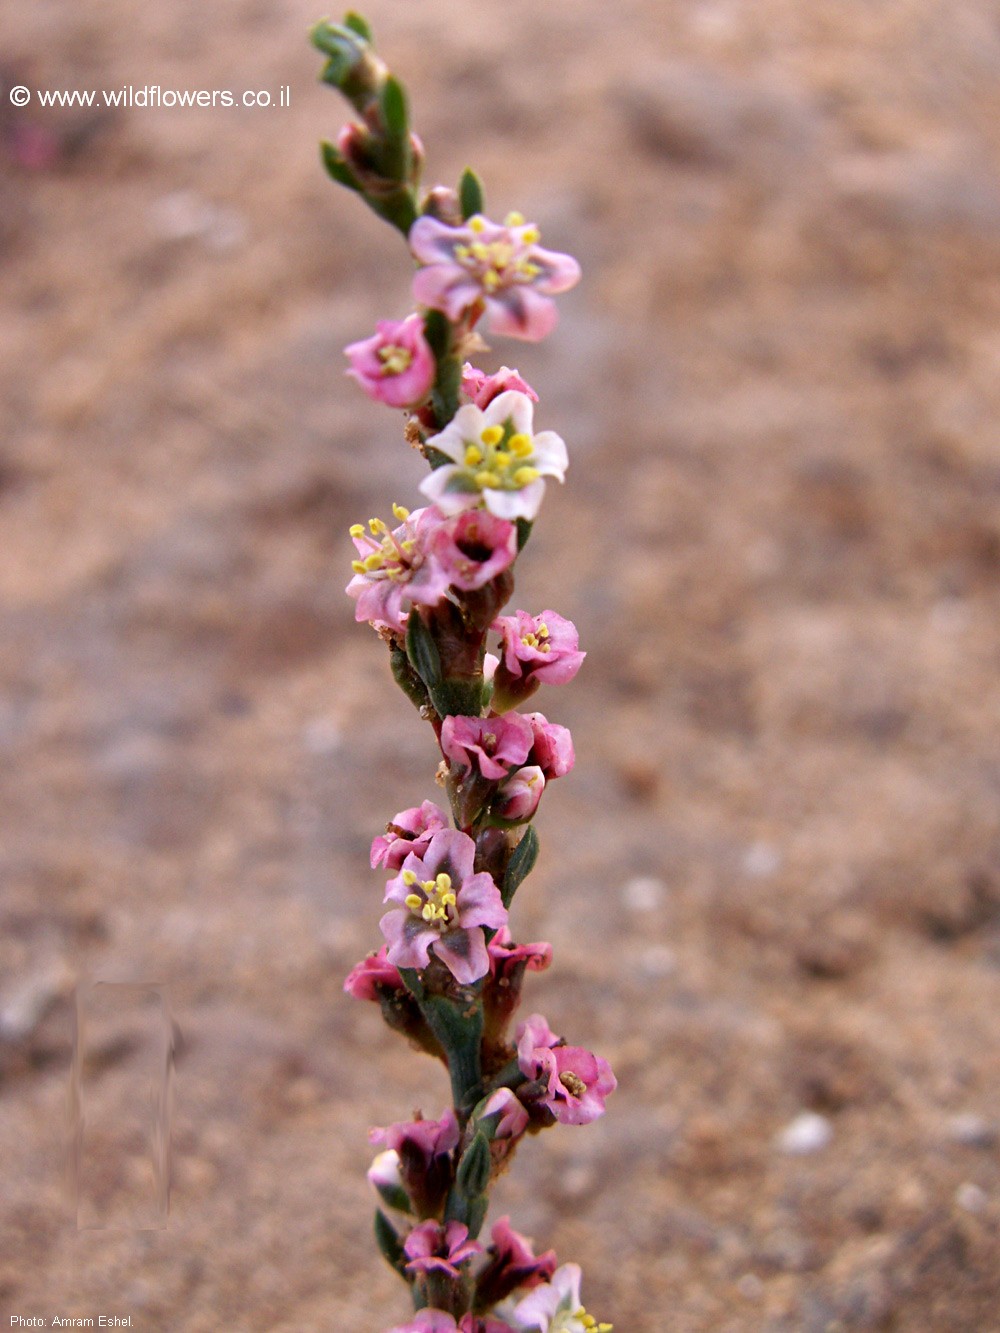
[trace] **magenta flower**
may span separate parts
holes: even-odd
[[[434,803],[426,800],[418,807],[410,808],[396,814],[386,828],[385,834],[378,836],[372,841],[370,859],[372,869],[382,866],[389,871],[398,871],[409,852],[422,856],[435,832],[448,827],[447,815]]]
[[[411,852],[405,859],[401,873],[388,883],[384,901],[395,904],[381,919],[380,925],[388,946],[387,958],[400,967],[427,968],[431,948],[459,982],[467,985],[486,975],[490,968],[483,927],[500,928],[508,919],[499,890],[487,872],[473,873],[476,843],[462,831],[445,829],[434,834],[422,859]]]
[[[369,1141],[386,1149],[376,1158],[377,1162],[388,1161],[386,1153],[395,1153],[398,1164],[400,1182],[419,1217],[437,1212],[444,1200],[451,1182],[450,1154],[459,1142],[460,1131],[454,1112],[448,1109],[440,1120],[417,1119],[410,1122],[400,1122],[384,1128],[374,1128],[369,1131]]]
[[[408,604],[436,605],[447,592],[449,579],[439,562],[429,554],[428,546],[442,521],[442,514],[432,506],[410,512],[395,504],[392,510],[402,525],[390,532],[383,520],[371,519],[368,533],[360,523],[349,529],[359,557],[352,562],[354,576],[346,588],[346,593],[357,601],[355,621],[370,621],[376,628],[385,627],[401,634],[405,632]]]
[[[472,404],[463,405],[443,431],[429,438],[426,445],[453,460],[436,468],[421,485],[419,490],[448,515],[483,505],[499,517],[510,520],[517,518],[535,519],[544,495],[546,475],[563,481],[568,462],[567,448],[561,437],[551,430],[533,434],[533,402],[526,394],[511,389],[495,397],[484,410]]]
[[[409,1261],[406,1265],[407,1271],[418,1273],[440,1271],[455,1279],[460,1278],[459,1267],[477,1255],[483,1253],[483,1247],[476,1241],[468,1240],[468,1226],[457,1221],[451,1221],[443,1226],[436,1221],[428,1220],[413,1228],[404,1243],[404,1251]]]
[[[581,1270],[577,1264],[565,1264],[555,1271],[550,1282],[537,1286],[526,1296],[514,1305],[510,1313],[517,1325],[527,1333],[612,1333],[612,1325],[604,1322],[598,1323],[585,1309],[580,1300]]]
[[[413,1320],[404,1325],[394,1327],[388,1333],[518,1333],[509,1324],[496,1319],[489,1315],[478,1317],[470,1313],[463,1316],[457,1325],[452,1314],[429,1308],[425,1308],[417,1313]]]
[[[428,398],[436,373],[435,358],[424,336],[422,317],[418,314],[412,314],[401,321],[377,321],[377,334],[365,340],[353,343],[343,349],[352,366],[346,374],[355,380],[370,398],[396,408],[414,408]]]
[[[477,1287],[477,1299],[481,1304],[492,1306],[517,1290],[534,1288],[551,1279],[556,1269],[556,1255],[554,1249],[536,1257],[530,1241],[511,1227],[509,1216],[503,1216],[492,1227],[492,1242],[488,1249],[489,1261],[479,1276]]]
[[[605,1112],[605,1099],[617,1088],[617,1081],[607,1061],[582,1048],[566,1046],[549,1028],[545,1018],[536,1014],[518,1026],[516,1033],[519,1068],[526,1078],[543,1083],[544,1090],[538,1100],[562,1124],[589,1124]]]
[[[513,616],[501,616],[494,621],[491,628],[502,635],[503,670],[511,677],[553,684],[566,683],[575,677],[586,654],[578,649],[578,633],[572,622],[550,610],[544,610],[536,618],[518,609]]]
[[[567,727],[549,722],[542,713],[523,714],[531,728],[534,737],[529,760],[541,768],[547,781],[567,774],[574,766],[575,754],[571,735]]]
[[[380,998],[380,990],[395,991],[404,989],[404,983],[397,967],[387,960],[387,948],[384,944],[378,951],[367,956],[352,969],[345,980],[343,990],[354,998],[377,1002]]]
[[[537,810],[545,784],[545,777],[541,768],[535,765],[520,768],[502,782],[491,805],[491,817],[506,824],[514,825],[531,819]]]
[[[438,528],[434,535],[431,548],[433,557],[444,571],[451,586],[466,591],[478,589],[495,578],[513,563],[517,555],[517,531],[514,524],[483,510],[466,510]]]
[[[571,288],[580,278],[580,267],[574,258],[539,247],[540,232],[533,224],[526,224],[520,214],[510,213],[502,227],[477,213],[461,226],[451,226],[429,217],[420,217],[409,232],[410,248],[422,266],[413,279],[413,294],[417,303],[443,311],[452,322],[479,302],[484,302],[490,331],[530,341],[538,341],[551,331],[558,317],[550,297]]]
[[[516,768],[525,763],[534,740],[534,733],[531,725],[520,714],[512,713],[501,717],[475,718],[462,715],[445,717],[441,733],[441,748],[446,758],[459,767],[468,770],[475,769],[485,778],[494,781],[505,778],[510,768]]]
[[[461,392],[476,406],[483,410],[495,397],[506,390],[515,390],[525,394],[534,402],[538,402],[538,395],[516,370],[503,366],[495,374],[487,376],[485,372],[466,362],[462,368]]]

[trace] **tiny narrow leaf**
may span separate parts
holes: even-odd
[[[374,1233],[379,1250],[393,1269],[400,1273],[404,1271],[406,1260],[405,1252],[396,1232],[381,1210],[377,1210],[374,1219]]]
[[[456,1185],[466,1197],[471,1198],[483,1194],[488,1187],[491,1170],[491,1157],[489,1143],[486,1135],[479,1129],[460,1160],[456,1178]]]
[[[380,101],[383,120],[388,134],[395,139],[404,139],[408,132],[408,112],[406,95],[402,86],[396,78],[390,75],[386,80],[381,90]]]
[[[438,648],[428,628],[415,607],[408,616],[406,647],[407,655],[412,666],[429,690],[433,691],[441,682],[441,663]]]
[[[501,890],[504,905],[508,909],[517,889],[535,865],[539,850],[539,841],[534,825],[529,825],[510,858]]]
[[[344,17],[344,27],[349,28],[367,42],[371,43],[373,40],[373,35],[371,27],[365,18],[355,12],[351,11]]]
[[[484,201],[482,184],[477,174],[470,168],[466,168],[461,177],[459,185],[459,197],[463,220],[466,220],[475,214],[483,213]]]
[[[321,146],[322,161],[327,172],[333,180],[351,190],[359,191],[360,187],[351,170],[336,147],[327,141],[322,141]]]

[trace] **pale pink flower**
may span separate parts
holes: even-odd
[[[516,610],[513,616],[498,617],[490,628],[502,635],[503,670],[511,677],[553,684],[566,683],[575,677],[586,654],[578,649],[578,633],[572,622],[551,610],[545,610],[535,617],[522,610]]]
[[[410,249],[422,266],[413,277],[413,297],[419,304],[441,310],[453,321],[479,302],[484,303],[491,332],[537,342],[553,329],[558,315],[550,297],[573,287],[580,277],[580,267],[573,257],[539,247],[540,231],[513,212],[502,226],[477,213],[461,226],[451,226],[430,217],[419,217],[409,232]]]
[[[419,314],[412,314],[401,321],[377,321],[377,334],[369,338],[349,345],[343,350],[352,364],[346,375],[356,380],[370,398],[396,408],[413,408],[422,403],[429,394],[436,375],[436,365],[434,356],[424,336],[423,321]]]
[[[478,509],[464,511],[439,527],[432,538],[431,553],[447,576],[452,587],[465,591],[471,591],[482,587],[512,565],[517,555],[517,532],[514,524],[487,511]]]
[[[488,944],[491,975],[501,980],[509,977],[514,968],[520,966],[522,970],[541,971],[546,969],[551,965],[553,949],[550,943],[544,942],[517,944],[512,939],[509,927],[505,926],[499,929]]]
[[[462,406],[442,432],[429,438],[426,445],[453,460],[434,469],[421,485],[419,490],[447,514],[483,505],[498,517],[534,519],[542,502],[547,475],[562,481],[569,461],[563,438],[550,430],[533,434],[533,402],[526,394],[511,389],[496,396],[484,410],[470,403]]]
[[[605,1099],[617,1088],[617,1081],[608,1062],[583,1048],[568,1047],[551,1030],[543,1017],[537,1014],[518,1025],[516,1032],[519,1068],[528,1080],[543,1082],[545,1089],[539,1100],[561,1124],[589,1124],[605,1112]]]
[[[491,817],[510,825],[526,822],[533,817],[538,807],[545,785],[545,777],[541,768],[536,765],[521,767],[505,779],[498,788],[490,809]]]
[[[445,829],[434,834],[422,858],[410,853],[405,860],[400,874],[388,883],[384,901],[395,904],[381,919],[380,926],[389,946],[387,958],[400,967],[427,968],[431,948],[459,982],[467,985],[486,975],[490,968],[483,927],[498,928],[506,923],[507,913],[495,882],[487,872],[473,873],[476,843],[462,831]]]
[[[372,868],[382,867],[389,871],[398,871],[410,851],[421,857],[434,833],[448,826],[448,819],[444,812],[433,802],[426,800],[418,807],[409,808],[396,814],[386,828],[385,834],[377,836],[372,842],[370,857]]]
[[[527,1127],[529,1116],[511,1088],[503,1087],[495,1091],[477,1107],[475,1114],[477,1121],[483,1121],[495,1116],[496,1124],[489,1136],[491,1140],[502,1139],[517,1139]]]
[[[404,1325],[394,1327],[387,1333],[457,1333],[518,1333],[507,1323],[499,1320],[490,1315],[476,1316],[470,1313],[463,1316],[457,1325],[452,1314],[429,1308],[425,1308],[417,1313],[413,1320]]]
[[[347,594],[356,600],[355,621],[368,621],[376,627],[382,626],[404,634],[409,604],[437,605],[450,587],[448,575],[427,548],[443,519],[441,512],[432,506],[411,512],[394,505],[394,514],[402,523],[391,532],[379,518],[370,520],[367,532],[361,523],[349,529],[359,557],[352,562],[354,576],[346,588]]]
[[[387,960],[387,948],[384,944],[377,952],[369,955],[356,965],[346,977],[343,988],[345,992],[355,998],[378,1002],[380,998],[380,991],[390,992],[404,989],[404,983],[397,967]]]
[[[454,1111],[448,1109],[440,1120],[418,1119],[369,1130],[369,1140],[385,1150],[375,1161],[388,1161],[384,1153],[395,1153],[398,1164],[401,1185],[411,1201],[418,1216],[436,1212],[443,1202],[451,1182],[450,1155],[459,1142],[460,1130]]]
[[[468,1239],[468,1227],[459,1221],[449,1221],[444,1225],[432,1220],[428,1220],[413,1228],[404,1244],[404,1251],[408,1259],[406,1266],[407,1271],[417,1273],[440,1271],[455,1279],[461,1276],[458,1268],[477,1255],[483,1253],[483,1246],[479,1242]]]
[[[550,1282],[537,1286],[526,1296],[515,1304],[510,1311],[511,1316],[524,1333],[611,1333],[612,1325],[604,1322],[598,1323],[583,1307],[580,1296],[581,1270],[577,1264],[565,1264],[555,1271]]]
[[[485,778],[494,781],[505,778],[511,768],[517,768],[525,763],[534,740],[534,733],[530,724],[519,714],[512,713],[488,718],[475,718],[462,715],[447,716],[442,724],[441,747],[446,758],[456,765],[467,770],[475,769]]]
[[[575,755],[571,734],[568,728],[548,721],[542,713],[537,712],[522,715],[532,728],[533,740],[529,760],[540,767],[545,776],[546,781],[566,775],[574,767]]]
[[[517,370],[503,366],[494,375],[488,375],[467,361],[462,368],[461,392],[478,407],[483,409],[497,396],[504,391],[513,390],[526,394],[534,402],[538,402],[538,395],[528,383],[522,378]]]

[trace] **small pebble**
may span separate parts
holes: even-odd
[[[807,1155],[821,1150],[830,1144],[833,1137],[833,1126],[828,1118],[813,1112],[803,1112],[792,1120],[778,1136],[777,1145],[783,1153],[791,1155]]]
[[[957,1205],[965,1211],[975,1215],[983,1214],[988,1205],[988,1196],[982,1188],[970,1182],[965,1182],[958,1187],[955,1197]]]
[[[998,1138],[996,1127],[984,1118],[973,1113],[962,1113],[954,1116],[949,1120],[947,1128],[948,1137],[954,1142],[968,1147],[988,1149],[996,1145]]]
[[[782,862],[782,857],[778,848],[766,842],[759,841],[752,844],[747,850],[743,858],[743,868],[745,873],[752,878],[766,878],[772,876],[780,869]]]
[[[627,881],[622,892],[624,904],[627,910],[636,913],[652,912],[661,907],[665,897],[666,887],[662,881],[652,876],[638,876]]]

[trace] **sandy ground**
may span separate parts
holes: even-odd
[[[619,0],[374,2],[367,7],[386,55],[408,82],[432,177],[452,182],[469,161],[482,171],[494,215],[518,207],[586,270],[550,342],[494,347],[541,391],[540,423],[567,438],[573,463],[521,562],[516,604],[572,616],[590,655],[577,683],[541,703],[575,733],[578,769],[545,798],[539,868],[516,902],[515,934],[555,942],[555,967],[531,984],[527,1004],[612,1060],[622,1084],[603,1122],[533,1139],[501,1187],[495,1211],[584,1267],[587,1305],[623,1333],[1000,1330],[1000,615],[1000,23],[987,1]],[[319,12],[298,0],[38,2],[6,11],[2,76],[34,88],[292,88],[289,109],[2,112],[0,387],[2,871],[0,910],[0,1317],[128,1315],[145,1330],[381,1330],[405,1313],[403,1293],[370,1244],[366,1127],[444,1106],[445,1079],[339,990],[347,968],[376,943],[381,881],[367,869],[368,841],[393,811],[433,794],[431,739],[387,677],[380,648],[344,599],[349,523],[414,499],[421,472],[387,416],[342,379],[341,347],[407,307],[408,259],[392,233],[322,177],[314,145],[343,122],[304,35]],[[157,1215],[149,1159],[165,994],[176,1042],[169,1215]],[[87,991],[78,1208],[67,1191],[75,986],[81,977],[141,987]]]

